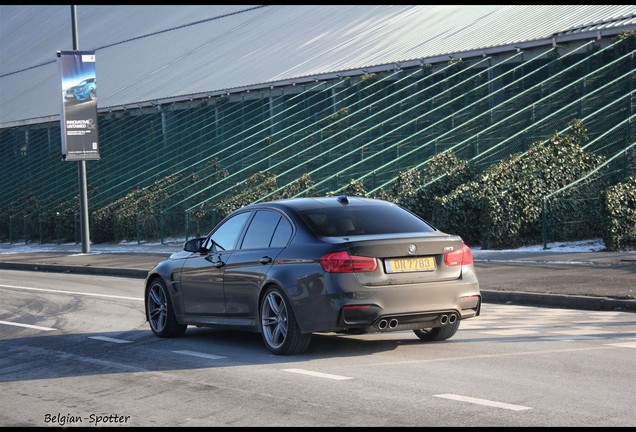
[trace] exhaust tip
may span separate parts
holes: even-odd
[[[446,325],[448,322],[448,316],[444,314],[445,315],[441,315],[440,319],[440,323],[443,325]]]
[[[398,320],[396,319],[391,319],[389,323],[389,327],[393,329],[394,328],[398,326]]]
[[[378,324],[378,328],[382,330],[386,328],[387,328],[388,323],[387,320],[383,319],[381,320],[380,320]]]
[[[457,319],[457,315],[455,314],[451,314],[449,317],[448,323],[449,322],[451,324],[455,323]]]

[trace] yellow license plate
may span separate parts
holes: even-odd
[[[434,257],[417,257],[415,258],[404,258],[388,259],[385,261],[387,273],[408,272],[435,271],[436,266]]]

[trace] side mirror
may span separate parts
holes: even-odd
[[[202,252],[202,246],[204,240],[205,240],[204,236],[199,238],[194,238],[189,240],[185,242],[183,249],[187,252]]]

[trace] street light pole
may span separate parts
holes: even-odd
[[[80,195],[80,225],[82,245],[82,253],[90,253],[90,234],[89,223],[87,183],[86,160],[83,159],[78,161],[78,171]],[[76,7],[75,5],[71,5],[72,36],[73,44],[73,50],[77,51],[79,48]]]

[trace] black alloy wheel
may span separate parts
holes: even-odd
[[[151,284],[146,293],[146,316],[152,331],[157,337],[168,338],[183,335],[187,328],[187,325],[180,324],[177,322],[175,313],[165,284],[161,279],[157,278]]]
[[[279,288],[273,286],[268,288],[263,297],[261,303],[260,311],[261,323],[261,331],[264,342],[267,348],[274,354],[281,355],[301,354],[306,350],[310,343],[312,334],[302,334],[287,298]]]

